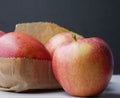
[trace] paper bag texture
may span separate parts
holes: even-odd
[[[69,32],[70,31],[56,24],[48,22],[33,22],[31,23],[25,23],[17,24],[15,30],[15,32],[20,32],[28,34],[34,37],[44,44],[53,36],[59,33],[65,32]]]
[[[12,91],[19,92],[28,90],[33,89],[54,89],[61,88],[60,86],[55,79],[52,70],[51,65],[51,61],[43,60],[32,59],[20,58],[0,58],[0,90],[7,91]]]

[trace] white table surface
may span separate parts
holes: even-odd
[[[74,97],[69,95],[62,90],[56,90],[52,91],[48,90],[50,91],[41,91],[37,92],[39,91],[32,93],[34,92],[30,93],[20,93],[8,92],[4,92],[0,91],[0,98],[50,98],[48,97],[53,98],[76,98],[78,97]],[[97,97],[94,98],[120,98],[120,75],[113,75],[111,80],[108,86],[104,92],[100,95]]]

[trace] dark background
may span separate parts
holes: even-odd
[[[45,21],[54,22],[69,29],[78,33],[81,34],[86,37],[90,37],[95,36],[103,38],[108,44],[112,50],[113,52],[115,63],[115,68],[114,73],[116,74],[120,74],[120,42],[119,44],[120,36],[120,0],[0,0],[0,29],[6,32],[14,31],[15,26],[17,23],[39,21]]]

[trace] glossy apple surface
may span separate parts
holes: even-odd
[[[16,57],[29,58],[42,59],[46,59],[50,60],[51,58],[48,52],[44,46],[39,41],[28,35],[20,33],[12,32],[5,34],[4,35],[0,37],[0,57]]]
[[[62,32],[64,33],[60,33],[54,36],[47,42],[45,46],[51,55],[52,57],[53,55],[53,54],[56,48],[57,48],[63,44],[67,42],[72,42],[73,40],[72,35],[73,37],[73,33],[71,32]],[[83,39],[83,36],[82,36],[78,34],[76,34],[77,39]]]
[[[113,64],[114,66],[113,56],[111,51],[109,47],[102,39],[94,37],[90,38],[85,38],[81,40],[77,39],[74,40],[74,41],[64,44],[60,47],[56,49],[53,55],[52,66],[54,74],[56,78],[61,85],[65,91],[71,95],[78,96],[95,96],[99,94],[104,91],[104,90],[107,86],[111,78],[113,71]]]

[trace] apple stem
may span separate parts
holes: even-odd
[[[77,40],[76,34],[72,34],[72,39],[73,37],[74,41],[78,41]]]

